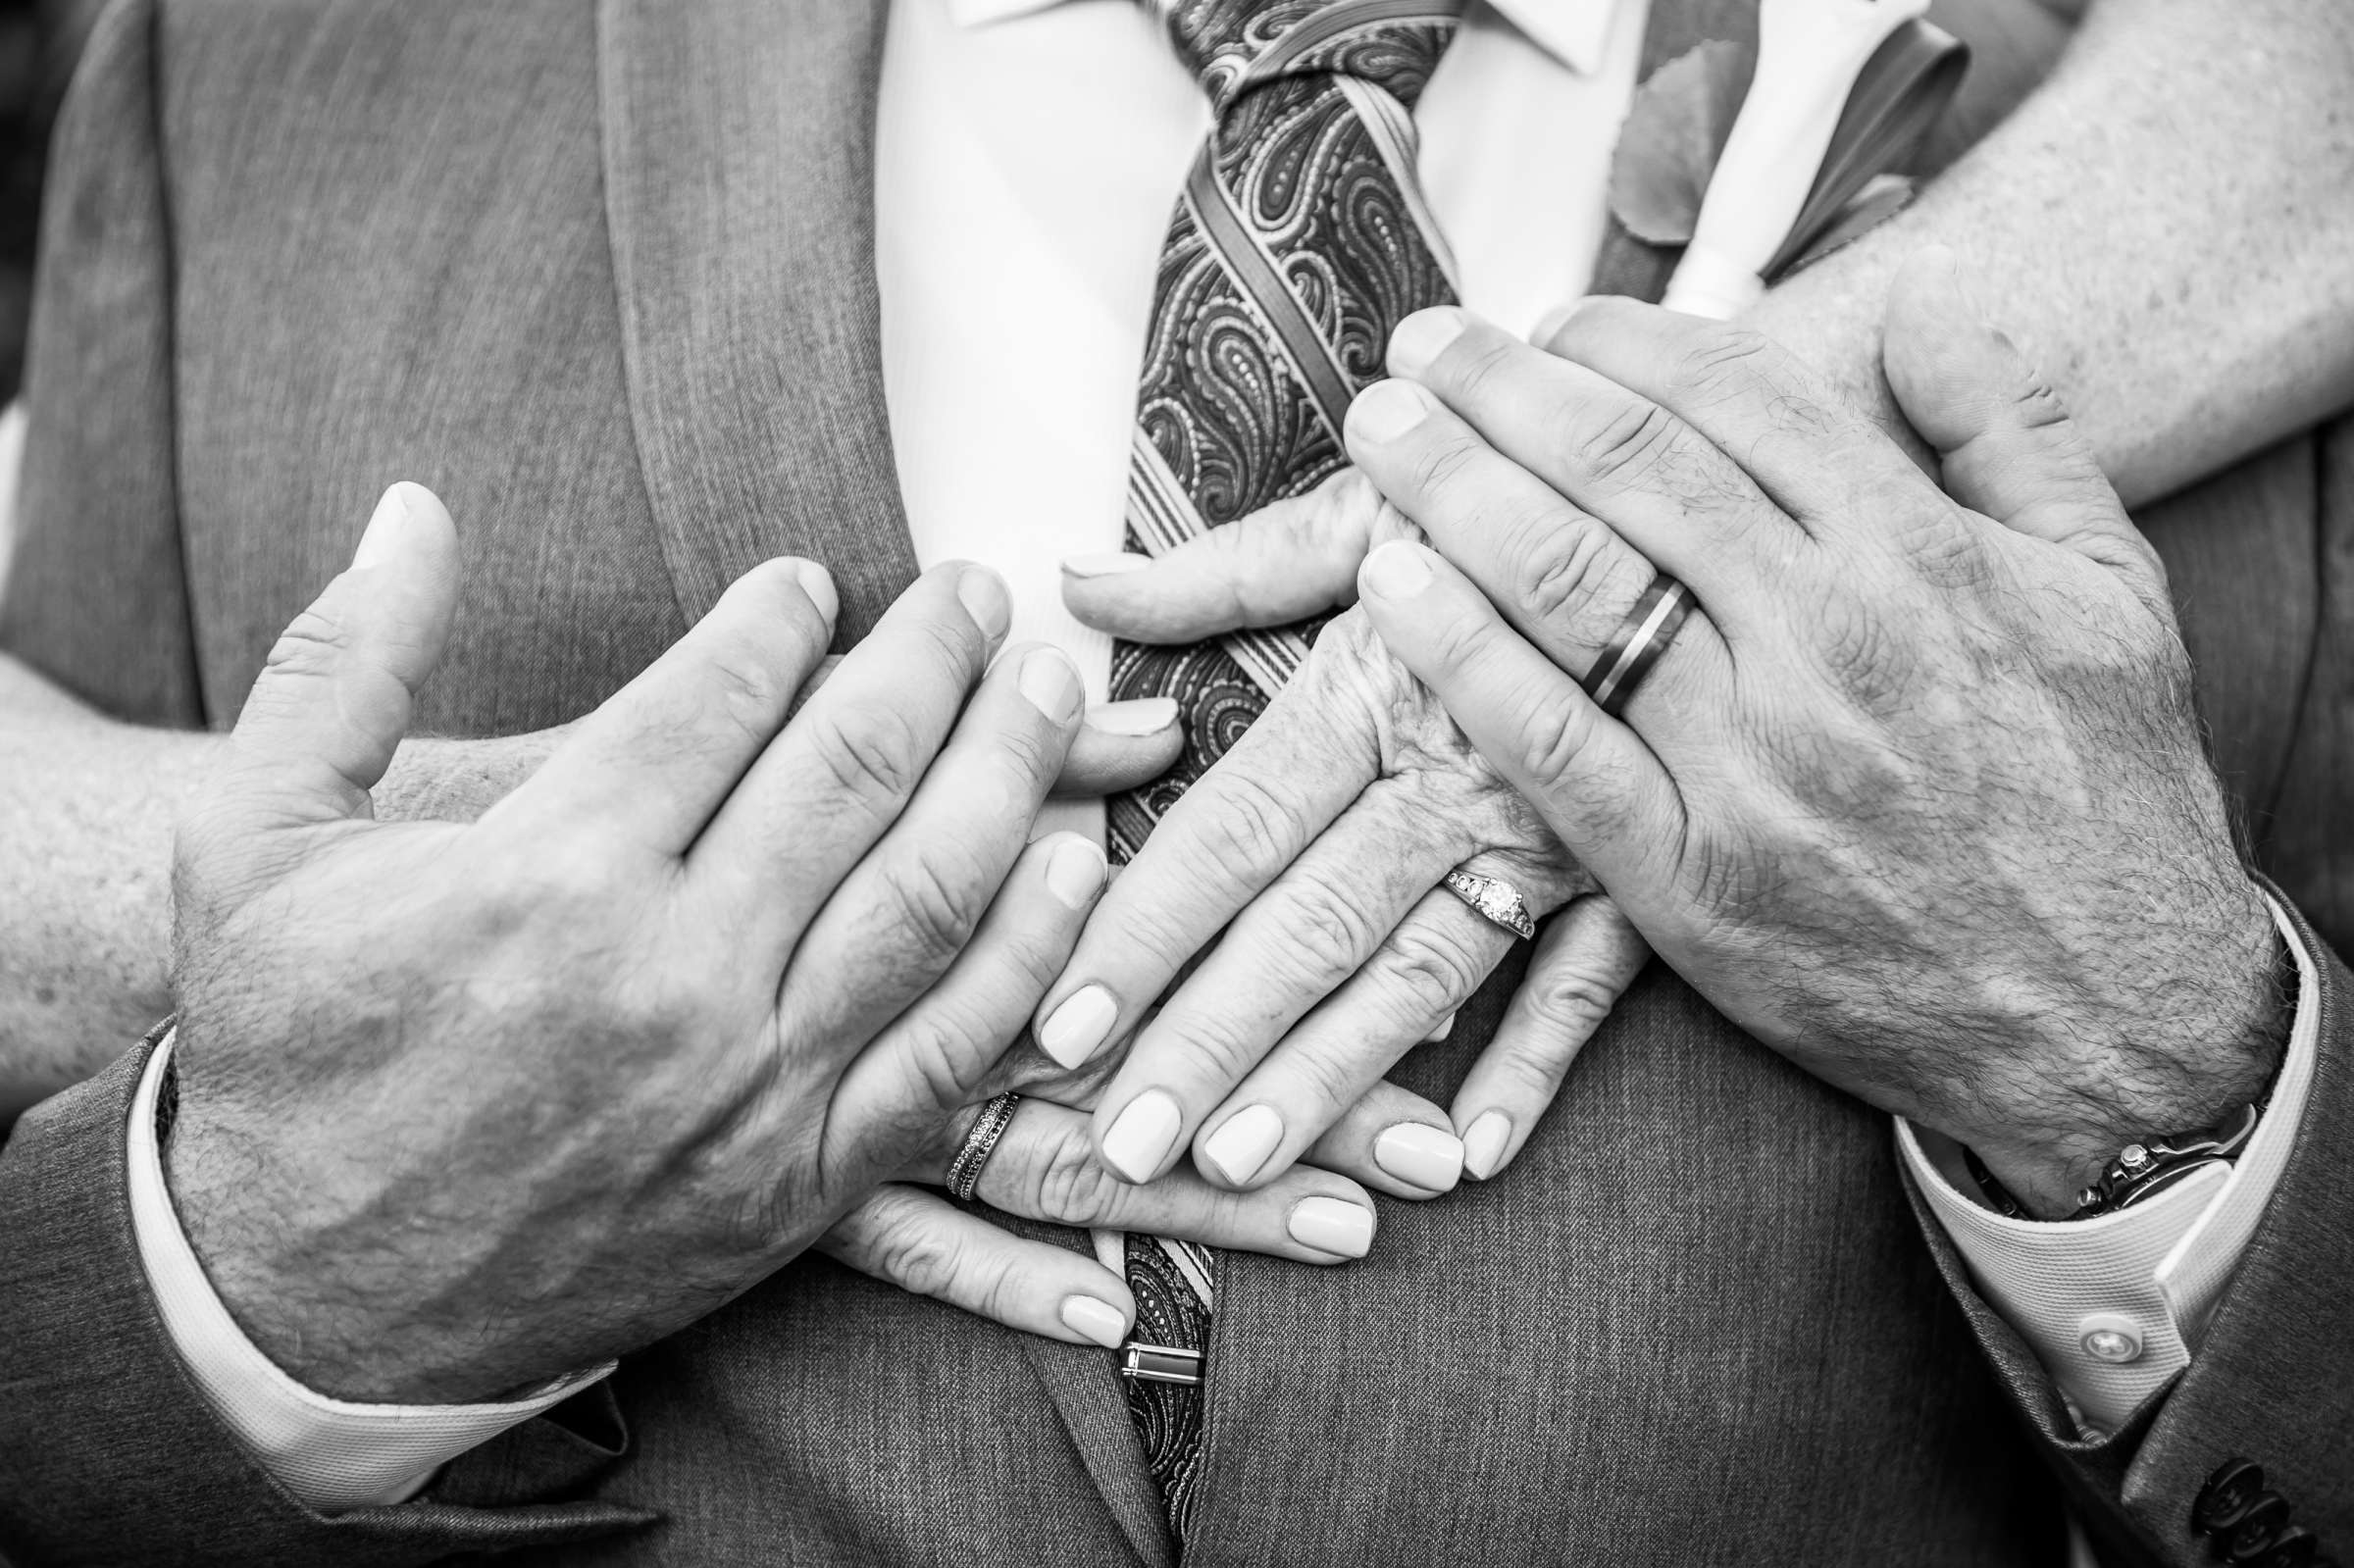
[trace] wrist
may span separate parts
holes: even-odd
[[[2067,1040],[2047,1042],[2042,1060],[2067,1064],[2035,1087],[2031,1106],[1963,1138],[1996,1179],[2037,1219],[2063,1219],[2082,1207],[2089,1189],[2129,1145],[2223,1126],[2263,1098],[2280,1064],[2293,1011],[2293,964],[2260,895],[2253,923],[2241,923],[2208,950],[2217,957],[2192,1004],[2140,1022],[2128,1038],[2110,1035],[2094,1058],[2084,1061],[2078,1041],[2107,1032],[2070,1032]],[[2070,1109],[2054,1116],[2055,1103]]]

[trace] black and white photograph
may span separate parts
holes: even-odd
[[[2354,5],[2347,0],[0,0],[0,1568],[2212,1568],[2354,1564]]]

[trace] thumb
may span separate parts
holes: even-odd
[[[1355,602],[1357,567],[1373,544],[1417,533],[1356,469],[1343,469],[1308,493],[1276,502],[1152,555],[1121,554],[1073,557],[1062,564],[1065,607],[1083,624],[1148,645],[1186,643],[1239,630],[1283,626]]]
[[[1885,317],[1883,371],[1907,419],[1942,458],[1944,486],[1956,500],[2014,531],[2069,548],[2118,570],[2156,577],[2156,559],[2127,519],[2092,449],[2049,383],[2011,340],[1980,314],[1966,292],[1953,251],[1929,246],[1907,260],[1893,280]]]
[[[348,568],[281,634],[241,711],[224,794],[275,827],[370,816],[369,791],[382,778],[409,726],[415,693],[440,657],[454,614],[458,576],[455,529],[441,502],[423,486],[403,481],[382,497]]]

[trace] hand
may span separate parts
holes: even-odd
[[[537,773],[472,825],[374,823],[370,802],[449,627],[456,547],[446,512],[407,484],[388,493],[353,564],[274,649],[220,769],[183,821],[177,848],[179,1113],[167,1158],[181,1218],[221,1295],[263,1350],[309,1386],[349,1398],[480,1399],[656,1340],[735,1294],[815,1240],[853,1202],[930,1148],[981,1089],[1102,886],[1100,854],[1068,835],[1024,846],[1035,808],[1063,765],[1081,715],[1076,673],[1050,649],[1012,654],[981,678],[1007,619],[1002,584],[980,568],[945,567],[921,579],[789,725],[786,712],[832,635],[833,587],[820,567],[783,560],[750,572],[677,647],[569,733]]]
[[[1321,1034],[1284,1045],[1203,1121],[1204,1171],[1247,1187],[1281,1173],[1300,1138],[1319,1138],[1311,1153],[1401,1196],[1427,1197],[1454,1185],[1443,1154],[1434,1167],[1426,1150],[1444,1146],[1409,1131],[1388,1140],[1396,1171],[1382,1169],[1383,1135],[1394,1127],[1451,1131],[1460,1138],[1462,1171],[1485,1181],[1509,1164],[1553,1100],[1578,1053],[1651,956],[1647,947],[1606,897],[1582,895],[1541,928],[1527,971],[1495,1036],[1460,1086],[1446,1117],[1413,1095],[1369,1117],[1362,1107],[1338,1124],[1309,1090],[1319,1073],[1337,1094],[1348,1085],[1384,1072],[1413,1041],[1446,1034],[1453,1009],[1420,1035],[1403,1022],[1339,1014]],[[1159,555],[1081,556],[1065,563],[1065,602],[1081,622],[1142,644],[1190,643],[1240,630],[1292,625],[1356,603],[1357,568],[1373,543],[1421,535],[1356,470],[1344,469],[1307,495],[1271,506]],[[1377,962],[1386,970],[1426,940],[1468,933],[1473,988],[1507,948],[1503,938],[1441,894],[1433,922],[1411,917]],[[1262,1104],[1295,1136],[1275,1147],[1254,1178],[1238,1178],[1212,1143],[1238,1113]],[[1099,949],[1094,930],[1081,950],[1118,970],[1131,961],[1119,948],[1119,921],[1150,922],[1155,913],[1115,893],[1097,924],[1107,942]],[[1463,750],[1458,733],[1425,705],[1419,715],[1455,762],[1484,784],[1493,777]],[[1149,848],[1139,865],[1187,877],[1204,868],[1182,865],[1176,851]],[[1294,1053],[1327,1047],[1354,1055],[1328,1072]],[[1392,1025],[1383,1033],[1350,1034],[1367,1023]],[[1459,1001],[1460,980],[1445,986],[1446,997]],[[1408,689],[1392,666],[1380,678]],[[1337,659],[1311,662],[1322,679]],[[1223,914],[1239,912],[1237,885]],[[1262,1111],[1240,1131],[1268,1125]],[[1258,728],[1287,722],[1269,714]],[[1130,984],[1151,985],[1150,970]]]
[[[1918,257],[1899,278],[1887,310],[1885,372],[1908,418],[1940,455],[1951,499],[1792,358],[1757,334],[1616,300],[1592,303],[1556,334],[1557,359],[1455,311],[1410,317],[1391,344],[1395,381],[1367,390],[1348,420],[1352,455],[1437,546],[1387,545],[1366,560],[1361,600],[1381,634],[1586,863],[1663,957],[1732,1019],[1826,1081],[1967,1142],[2037,1213],[2064,1214],[2097,1166],[2137,1136],[2208,1125],[2256,1095],[2277,1064],[2283,1031],[2275,927],[2237,853],[2190,702],[2190,675],[2159,569],[2048,386],[1963,300],[1949,254]],[[1605,586],[1645,556],[1685,582],[1701,605],[1617,722],[1603,716],[1568,676],[1592,657],[1594,626],[1616,618]]]

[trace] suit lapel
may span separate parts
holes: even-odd
[[[683,614],[696,619],[738,574],[770,555],[798,552],[825,562],[842,589],[841,645],[860,637],[916,571],[896,481],[882,383],[879,306],[873,271],[873,139],[887,0],[600,0],[599,38],[606,188],[633,422],[658,531]],[[1145,1564],[1167,1568],[1174,1553],[1108,1355],[1014,1335],[1068,1430],[1085,1469]]]
[[[696,620],[737,575],[773,554],[809,554],[833,570],[843,596],[842,641],[861,635],[915,571],[891,451],[882,384],[872,218],[874,113],[885,15],[884,0],[601,0],[598,34],[606,190],[633,424],[657,528],[682,613]]]

